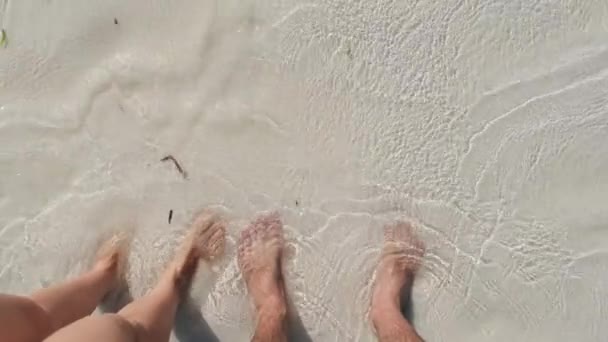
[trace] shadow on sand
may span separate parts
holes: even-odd
[[[104,297],[100,303],[99,308],[102,313],[116,313],[128,304],[134,300],[129,289],[126,284],[123,284],[111,291]]]
[[[176,317],[174,323],[174,333],[180,342],[202,341],[207,342],[219,342],[218,338],[213,332],[203,317],[198,307],[193,304],[193,300],[189,295],[180,305],[177,310]],[[117,313],[128,304],[134,300],[127,286],[121,286],[121,287],[109,293],[102,301],[99,307],[102,313]]]
[[[188,296],[178,307],[174,323],[174,332],[179,342],[218,342],[220,341],[203,317],[199,307],[193,303],[195,303],[192,297]],[[299,342],[312,342],[312,338],[310,337],[303,324],[299,314],[292,301],[288,298],[287,329],[288,341]],[[127,286],[125,285],[109,293],[102,301],[99,307],[102,313],[116,313],[128,304],[134,300]]]
[[[414,327],[415,315],[414,305],[411,299],[412,295],[411,290],[411,286],[405,286],[401,292],[401,303],[400,308],[402,313],[408,322]]]
[[[312,339],[306,330],[302,322],[299,314],[293,302],[288,295],[287,329],[287,340],[295,342],[312,342]]]
[[[199,307],[195,306],[192,297],[188,296],[178,307],[174,324],[174,331],[175,335],[180,342],[193,342],[197,341],[212,342],[219,342],[219,339],[211,329],[203,317]]]
[[[195,305],[192,298],[188,297],[179,307],[176,316],[174,330],[175,335],[180,342],[193,342],[197,341],[212,342],[220,342],[219,338],[215,334],[205,320],[202,315],[199,308]],[[299,342],[312,342],[311,338],[304,327],[299,315],[293,304],[289,302],[287,327],[288,341]]]

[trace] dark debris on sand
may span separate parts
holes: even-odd
[[[184,179],[187,179],[187,173],[176,159],[176,158],[171,155],[167,155],[161,159],[161,162],[171,161],[174,165],[180,174],[182,175]]]

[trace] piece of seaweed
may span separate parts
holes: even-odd
[[[161,162],[172,161],[174,165],[180,174],[182,175],[184,179],[187,179],[187,173],[176,159],[176,158],[171,155],[167,155],[161,159]]]
[[[8,44],[8,39],[7,34],[5,29],[1,29],[0,43],[0,47],[6,47]]]

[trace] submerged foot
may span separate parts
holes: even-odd
[[[93,269],[102,271],[112,279],[114,286],[118,286],[124,279],[126,272],[129,245],[130,245],[131,238],[127,233],[121,232],[113,235],[102,243],[97,252]]]
[[[400,304],[402,291],[406,291],[409,293],[415,274],[419,267],[424,253],[424,244],[416,237],[410,224],[405,222],[398,222],[385,227],[385,242],[376,271],[376,279],[372,296],[371,311],[372,319],[381,318],[376,316],[381,315],[389,309],[399,308]]]
[[[256,219],[242,232],[238,247],[238,263],[247,286],[249,294],[252,298],[258,313],[262,311],[274,312],[284,315],[286,310],[285,294],[282,275],[281,262],[284,243],[282,224],[277,213],[261,215]]]
[[[191,226],[190,231],[179,249],[177,254],[169,266],[164,277],[173,282],[181,292],[187,291],[198,268],[200,259],[210,262],[223,254],[225,245],[226,225],[224,221],[216,214],[208,210],[205,210],[196,216]]]

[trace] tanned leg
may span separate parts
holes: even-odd
[[[256,219],[242,232],[238,248],[238,263],[247,286],[249,294],[255,307],[257,321],[256,328],[252,341],[262,341],[267,342],[286,341],[285,319],[287,310],[281,262],[284,243],[282,224],[277,213],[261,215]]]
[[[48,339],[51,341],[85,341],[89,342],[106,341],[138,341],[165,342],[169,340],[178,304],[189,289],[193,278],[198,268],[200,259],[210,261],[223,253],[225,242],[225,223],[214,214],[209,211],[205,211],[195,219],[191,231],[174,259],[167,268],[154,288],[143,297],[132,302],[115,315],[111,314],[85,318],[59,331]]]
[[[406,320],[401,311],[401,303],[404,293],[409,296],[416,271],[418,270],[424,251],[423,243],[415,236],[409,223],[400,222],[385,227],[385,243],[376,272],[376,279],[372,296],[371,311],[371,318],[380,342],[407,342],[422,341],[410,323]]]
[[[102,298],[117,285],[120,280],[126,260],[126,253],[128,242],[126,235],[117,234],[103,244],[98,253],[97,260],[93,267],[85,273],[71,280],[35,292],[29,297],[5,295],[0,295],[0,320],[3,324],[0,332],[3,341],[9,342],[14,341],[40,341],[59,329],[75,321],[92,313]]]

